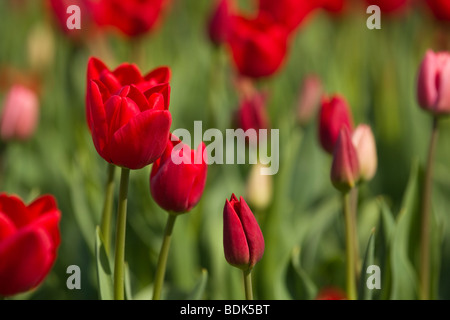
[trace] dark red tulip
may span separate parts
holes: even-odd
[[[158,68],[143,77],[136,66],[131,64],[123,64],[111,72],[105,66],[101,61],[94,58],[88,62],[88,83],[86,103],[86,115],[96,150],[105,160],[118,166],[134,169],[139,169],[153,162],[161,156],[166,146],[172,119],[169,110],[170,85],[166,82],[160,83],[168,80],[170,73],[168,68]]]
[[[60,214],[54,197],[49,195],[40,197],[27,206],[18,197],[0,194],[0,296],[9,296],[28,291],[38,286],[44,279],[50,271],[55,261],[60,241],[60,233],[59,228]]]
[[[257,262],[262,258],[265,246],[263,235],[255,217],[245,201],[241,196],[239,201],[233,193],[231,199],[226,201],[223,213],[223,240],[225,257],[228,263],[243,270],[251,270]]]
[[[62,32],[73,39],[79,39],[89,34],[90,33],[86,31],[91,29],[93,25],[92,14],[90,2],[94,0],[48,0],[48,6],[51,12],[54,17],[57,24]],[[80,10],[80,29],[69,29],[67,25],[68,18],[71,18],[74,13],[71,11],[67,12],[70,5],[76,5]]]
[[[127,36],[132,37],[143,35],[151,30],[157,23],[168,0],[129,0],[125,1],[121,0],[99,0],[97,1],[92,1],[91,8],[95,20],[98,25],[106,27],[110,26],[115,28]]]
[[[379,6],[380,10],[385,13],[393,13],[401,11],[401,10],[406,8],[409,4],[409,0],[366,0],[367,4],[370,5],[375,5]]]
[[[176,213],[182,213],[190,211],[199,201],[202,195],[205,186],[207,175],[207,165],[206,160],[205,145],[203,142],[198,146],[197,150],[191,150],[187,145],[182,143],[176,136],[172,135],[169,139],[164,153],[153,165],[150,177],[150,188],[152,196],[159,206],[169,212]]]
[[[347,298],[345,292],[338,288],[333,287],[330,287],[320,290],[315,299],[316,300],[347,300]]]
[[[336,189],[345,192],[355,187],[360,178],[360,168],[357,151],[352,141],[352,138],[349,130],[347,126],[343,126],[341,130],[335,146],[331,171],[331,180]]]
[[[213,44],[218,45],[223,43],[227,40],[231,27],[232,20],[232,15],[231,0],[218,0],[211,17],[209,21],[208,30],[208,34],[210,39]]]
[[[279,70],[286,58],[288,43],[288,32],[285,27],[275,23],[272,18],[265,14],[261,14],[254,18],[248,18],[241,16],[233,16],[231,31],[228,38],[228,42],[232,55],[235,66],[241,75],[252,78],[257,78],[271,76]]]
[[[268,14],[271,15],[275,22],[282,25],[286,27],[289,32],[294,30],[317,8],[317,4],[310,0],[282,0],[278,1],[268,0],[259,0],[259,10],[263,11]]]
[[[336,95],[330,99],[326,97],[322,99],[319,120],[319,138],[322,146],[325,151],[331,154],[333,153],[335,144],[339,135],[342,126],[347,126],[352,132],[353,128],[353,123],[351,111],[344,97]]]
[[[426,0],[426,2],[429,7],[436,18],[437,19],[443,21],[450,21],[450,2],[447,0]]]
[[[245,96],[240,103],[240,106],[237,112],[237,126],[245,131],[249,129],[254,129],[258,133],[260,129],[269,129],[269,119],[266,108],[266,94],[258,92],[254,92],[251,96]]]

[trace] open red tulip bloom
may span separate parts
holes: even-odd
[[[142,76],[136,66],[131,64],[123,64],[112,72],[107,69],[101,61],[93,58],[88,63],[88,84],[86,102],[86,111],[87,121],[92,133],[93,142],[97,151],[105,160],[118,166],[133,169],[140,169],[153,162],[161,156],[165,149],[172,120],[169,108],[170,87],[168,81],[170,77],[170,72],[168,68],[159,68],[146,75]]]
[[[27,291],[39,285],[49,272],[55,261],[60,241],[60,233],[59,229],[60,213],[57,207],[55,199],[49,195],[40,197],[27,206],[17,197],[0,194],[0,296],[9,296]]]
[[[205,186],[207,175],[207,164],[203,156],[206,147],[203,142],[198,146],[197,150],[191,150],[187,145],[182,143],[177,137],[171,135],[164,153],[153,165],[150,177],[150,185],[151,193],[158,205],[169,212],[176,213],[181,213],[190,211],[199,201],[202,195]],[[178,163],[173,161],[172,155],[175,151],[176,154]]]
[[[228,263],[245,271],[252,269],[257,262],[262,258],[265,246],[263,235],[254,215],[242,197],[241,196],[239,201],[233,193],[231,199],[226,201],[223,213],[223,238],[225,257]]]

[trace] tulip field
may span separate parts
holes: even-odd
[[[233,0],[197,1],[167,0],[123,1],[115,0],[0,0],[0,300],[414,300],[450,300],[450,12],[450,6],[446,0]]]

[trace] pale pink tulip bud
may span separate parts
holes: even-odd
[[[352,141],[354,145],[357,152],[359,163],[360,171],[360,175],[362,180],[367,181],[371,180],[374,176],[376,172],[377,168],[377,153],[375,140],[371,127],[365,124],[362,124],[357,126],[353,133],[352,137]]]
[[[263,210],[267,208],[271,202],[273,194],[273,183],[271,175],[263,175],[261,172],[263,168],[268,166],[258,163],[253,165],[250,171],[246,187],[246,197],[250,205],[259,210]]]
[[[346,192],[355,187],[360,178],[360,170],[357,152],[352,142],[349,129],[347,126],[343,126],[340,132],[334,149],[332,166],[331,171],[331,180],[335,188],[343,192]]]
[[[418,95],[418,102],[423,109],[430,112],[435,115],[450,114],[450,52],[440,52],[436,53],[429,49],[426,53],[419,70],[417,91]]]
[[[14,85],[9,91],[4,101],[0,122],[0,136],[2,140],[8,140],[15,139],[24,140],[30,137],[34,132],[37,125],[39,114],[39,103],[38,98],[35,92],[21,85]]]
[[[300,89],[300,93],[298,99],[297,112],[297,116],[299,123],[303,126],[309,123],[318,110],[320,105],[321,99],[323,92],[321,81],[319,77],[315,75],[308,75],[303,81]]]

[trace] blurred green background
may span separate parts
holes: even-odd
[[[345,255],[344,228],[341,199],[329,180],[331,159],[319,146],[315,118],[304,128],[296,123],[296,109],[300,86],[305,76],[312,73],[319,75],[327,94],[339,93],[346,97],[352,109],[355,123],[369,123],[373,129],[377,144],[379,166],[375,179],[360,188],[358,215],[359,247],[363,258],[371,232],[375,228],[375,262],[381,267],[382,289],[372,292],[375,299],[409,299],[417,297],[418,275],[418,215],[421,168],[425,162],[432,118],[418,107],[415,88],[418,67],[427,48],[438,50],[447,49],[448,32],[423,9],[392,17],[382,14],[382,30],[367,30],[365,7],[337,16],[318,11],[293,35],[287,60],[280,72],[258,84],[269,92],[268,106],[272,127],[280,130],[280,170],[273,178],[273,196],[269,207],[254,210],[265,236],[266,252],[253,271],[255,299],[312,299],[321,288],[333,286],[345,289]],[[30,70],[28,40],[36,28],[48,28],[53,44],[53,58],[41,71],[40,121],[37,133],[27,142],[9,142],[4,148],[0,186],[2,192],[18,194],[27,202],[44,193],[52,193],[57,199],[62,215],[61,226],[62,240],[57,261],[50,275],[37,290],[14,298],[21,299],[99,299],[94,251],[95,227],[100,220],[107,166],[95,150],[85,119],[84,104],[87,59],[96,52],[93,48],[68,38],[56,26],[43,1],[24,1],[24,6],[13,6],[11,1],[0,1],[0,80],[9,68],[25,71]],[[233,84],[234,70],[226,50],[212,47],[207,36],[207,25],[214,1],[190,1],[174,0],[162,20],[159,27],[136,43],[115,34],[107,35],[108,56],[97,55],[112,68],[125,61],[136,62],[143,74],[160,65],[169,65],[172,70],[170,110],[173,118],[172,130],[184,127],[193,133],[194,120],[203,121],[203,130],[214,127],[223,130],[232,127],[232,114],[240,102]],[[225,261],[222,242],[222,213],[225,200],[233,194],[245,196],[249,165],[209,165],[207,185],[200,203],[189,213],[179,217],[175,226],[163,294],[166,299],[186,299],[197,293],[201,299],[244,299],[241,271],[230,266]],[[134,299],[150,299],[155,268],[167,215],[151,198],[149,190],[149,167],[130,173],[126,259],[129,265],[131,290]],[[434,218],[433,261],[434,298],[450,299],[450,214],[450,122],[446,119],[441,122],[435,166],[433,201]],[[74,264],[81,267],[81,290],[68,290],[66,268]],[[3,83],[0,98],[4,97],[8,86]],[[140,47],[140,58],[132,53],[136,46]]]

